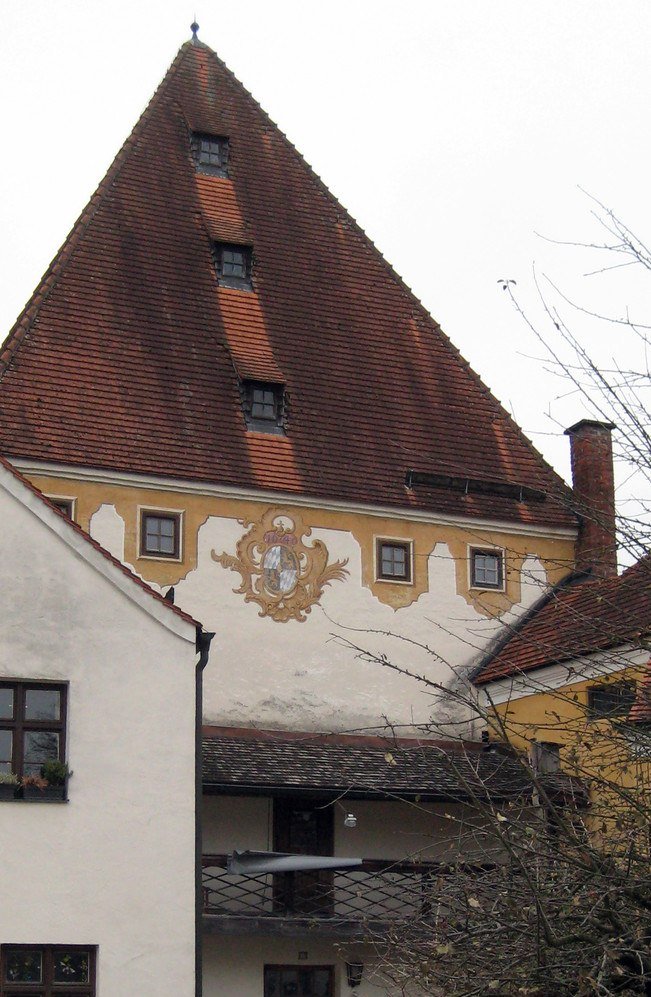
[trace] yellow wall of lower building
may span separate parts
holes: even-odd
[[[625,681],[638,682],[645,673],[640,667],[625,667],[605,677],[579,681],[553,690],[537,692],[496,706],[491,736],[499,740],[505,737],[517,750],[528,751],[534,741],[560,745],[560,768],[566,774],[575,776],[588,787],[591,804],[585,814],[586,826],[612,844],[620,832],[630,838],[630,827],[626,824],[622,827],[618,817],[626,808],[633,817],[637,801],[651,792],[651,757],[636,755],[619,724],[626,716],[609,719],[591,719],[588,704],[589,690],[597,686]]]
[[[457,592],[479,612],[487,616],[499,615],[521,600],[521,575],[523,562],[529,556],[537,557],[544,566],[548,582],[555,583],[574,566],[574,541],[569,539],[483,529],[469,521],[467,526],[449,526],[340,510],[301,507],[297,510],[305,524],[314,528],[347,531],[356,538],[362,551],[362,583],[382,602],[396,609],[408,606],[428,589],[428,561],[437,544],[446,544],[455,564]],[[174,585],[197,566],[197,532],[210,516],[257,521],[270,506],[269,502],[111,483],[106,481],[72,480],[51,475],[29,474],[30,480],[48,496],[75,498],[74,518],[84,530],[89,530],[91,518],[104,504],[114,507],[125,524],[124,560],[131,565],[146,579],[162,586]],[[139,509],[180,511],[182,515],[182,550],[180,560],[140,557],[138,546]],[[411,583],[382,581],[375,578],[375,538],[405,540],[413,543],[413,578]],[[473,547],[503,549],[505,557],[505,591],[472,589],[469,576],[469,549]]]

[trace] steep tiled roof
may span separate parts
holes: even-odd
[[[493,799],[517,795],[527,788],[527,779],[517,760],[494,751],[484,751],[476,743],[460,744],[402,740],[395,744],[389,740],[383,745],[377,737],[371,739],[321,736],[307,734],[285,738],[281,732],[260,732],[253,738],[249,732],[230,732],[203,738],[203,786],[225,792],[244,789],[288,792],[299,789],[327,792],[347,792],[356,796],[421,797],[452,800],[473,798],[488,791]]]
[[[206,45],[184,44],[158,90],[16,324],[0,356],[0,446],[12,456],[330,498],[540,524],[574,526],[564,486],[363,233],[232,74]],[[285,382],[289,398],[286,437],[245,431],[237,376]],[[212,240],[251,244],[254,252],[254,291],[217,286],[211,250]],[[190,154],[191,130],[230,138],[230,177],[197,175]],[[455,485],[405,485],[407,469],[455,479]],[[520,486],[548,493],[545,500],[517,497]],[[495,495],[491,482],[517,486]]]
[[[169,611],[200,630],[203,626],[187,613],[167,600],[141,578],[133,573],[129,568],[110,553],[59,508],[52,503],[46,496],[27,479],[7,460],[0,455],[0,465],[22,484],[21,485],[34,495],[55,514],[65,522],[66,528],[75,533],[132,582]]]
[[[639,683],[636,700],[630,710],[628,718],[630,722],[644,724],[651,724],[651,658],[646,667],[646,671],[643,678]]]
[[[569,660],[632,641],[651,632],[651,555],[647,555],[618,577],[592,580],[585,576],[571,578],[546,594],[523,619],[503,636],[478,667],[474,678],[475,684],[484,684],[492,680],[530,671],[539,667]]]

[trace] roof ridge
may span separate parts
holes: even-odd
[[[65,238],[20,314],[0,347],[0,377],[1,381],[30,331],[41,307],[47,299],[72,258],[82,238],[110,188],[119,176],[134,143],[136,135],[150,116],[163,89],[178,68],[186,48],[192,42],[186,42],[181,47],[136,122]]]
[[[43,503],[47,507],[58,516],[77,534],[139,587],[178,616],[196,627],[203,627],[200,623],[179,607],[170,602],[153,588],[126,565],[113,555],[79,525],[56,506],[4,456],[0,454],[0,464],[17,480]]]
[[[471,672],[469,678],[475,684],[480,684],[481,675],[501,653],[513,638],[517,636],[531,620],[561,592],[581,583],[603,581],[592,576],[590,570],[586,571],[574,571],[565,576],[547,590],[511,625],[505,624],[505,630],[496,637],[494,641],[484,653],[479,663]]]

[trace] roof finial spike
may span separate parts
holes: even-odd
[[[192,41],[195,42],[197,41],[197,34],[199,30],[199,25],[196,20],[196,13],[194,19],[190,27],[192,32]]]

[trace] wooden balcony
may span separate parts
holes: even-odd
[[[289,936],[308,933],[343,938],[377,936],[405,921],[424,918],[431,914],[442,869],[438,863],[419,863],[390,860],[364,860],[361,866],[351,869],[310,872],[268,873],[246,876],[228,873],[226,855],[205,855],[203,861],[204,930],[217,933],[248,933]]]

